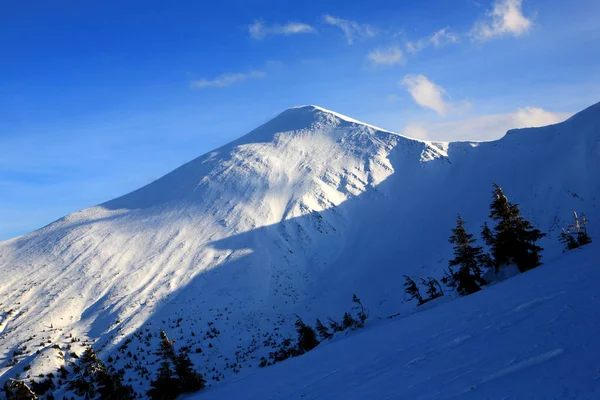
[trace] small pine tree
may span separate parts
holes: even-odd
[[[502,266],[515,264],[522,273],[541,265],[541,254],[542,248],[535,243],[546,235],[533,227],[531,223],[522,217],[517,205],[510,203],[502,190],[498,185],[494,184],[492,200],[489,217],[497,223],[492,232],[485,223],[482,232],[482,236],[491,249],[496,271]]]
[[[592,241],[591,237],[588,235],[587,230],[587,219],[584,213],[581,214],[581,224],[579,224],[579,221],[577,217],[577,215],[574,211],[574,214],[577,224],[580,227],[577,231],[577,241],[580,247],[581,246],[591,243]]]
[[[194,370],[194,365],[191,361],[187,352],[181,349],[177,356],[175,364],[175,372],[178,376],[180,381],[180,393],[188,393],[195,392],[204,388],[205,386],[205,381],[202,375]]]
[[[324,325],[323,324],[319,318],[317,318],[316,321],[316,326],[315,328],[321,339],[322,340],[330,339],[333,335],[334,334],[330,333],[328,328]]]
[[[163,359],[168,359],[174,362],[176,358],[174,347],[174,341],[170,341],[165,331],[161,329],[160,332],[160,337],[161,341],[159,347],[159,349],[156,354]]]
[[[174,378],[172,369],[168,360],[164,359],[163,358],[157,371],[157,376],[155,380],[151,381],[150,386],[152,387],[146,392],[150,399],[161,400],[174,400],[179,394],[178,388],[179,384],[178,380]]]
[[[161,360],[156,379],[151,382],[151,389],[146,394],[152,399],[168,400],[174,399],[179,395],[183,393],[195,392],[205,387],[205,381],[203,376],[195,371],[187,350],[182,349],[176,355],[173,342],[169,340],[165,332],[161,329],[160,334],[161,341],[157,353]],[[171,366],[172,363],[174,366],[174,372]]]
[[[94,398],[98,393],[102,399],[117,399],[122,400],[135,398],[135,393],[130,385],[124,385],[122,381],[122,374],[109,372],[104,363],[96,354],[92,347],[88,347],[78,360],[78,364],[74,370],[78,372],[79,376],[69,383],[69,389],[74,391],[79,396],[89,398]]]
[[[319,343],[317,336],[313,328],[305,324],[301,318],[298,315],[296,320],[295,325],[298,335],[298,348],[303,352],[307,352],[315,348]]]
[[[329,316],[328,321],[330,326],[333,331],[333,333],[340,332],[344,330],[343,326],[339,323],[330,317]]]
[[[458,214],[456,227],[452,229],[452,234],[448,241],[454,245],[454,259],[449,261],[449,267],[459,266],[459,270],[452,276],[456,282],[458,292],[462,295],[468,295],[480,290],[480,286],[484,283],[482,277],[482,271],[480,267],[480,263],[483,257],[482,248],[474,245],[475,240],[472,234],[467,233],[462,218]]]
[[[24,381],[13,379],[12,378],[4,383],[4,389],[5,395],[7,400],[35,400],[40,399],[29,387]]]
[[[404,287],[404,292],[410,296],[410,299],[415,299],[418,301],[418,305],[420,305],[424,303],[424,301],[421,295],[418,287],[416,283],[411,278],[406,275],[404,275],[405,280]]]
[[[353,298],[352,300],[354,304],[355,302],[355,308],[357,312],[357,316],[356,327],[359,328],[363,328],[367,318],[368,318],[368,314],[366,310],[364,308],[361,301],[356,295],[357,294],[353,294]]]
[[[581,222],[574,210],[573,214],[574,218],[574,223],[569,226],[567,230],[563,229],[560,236],[560,242],[564,244],[566,250],[571,250],[587,244],[591,243],[591,238],[587,232],[587,219],[583,213],[581,215]]]
[[[426,280],[422,278],[421,279],[423,285],[427,287],[427,291],[426,292],[429,296],[429,300],[430,300],[443,296],[443,291],[438,281],[432,277],[428,277]]]
[[[580,246],[577,240],[570,232],[563,229],[560,235],[560,241],[565,247],[565,251],[572,250],[577,248]]]
[[[351,329],[355,327],[357,323],[357,321],[352,317],[350,313],[346,312],[343,317],[342,324],[343,328],[346,329]]]
[[[455,273],[450,266],[444,273],[443,277],[440,280],[442,283],[451,288],[455,288],[457,286],[455,274]]]

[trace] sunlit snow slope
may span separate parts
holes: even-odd
[[[53,371],[66,360],[52,346],[69,344],[71,335],[97,342],[104,358],[135,330],[165,328],[173,338],[206,349],[192,359],[209,376],[228,377],[240,369],[226,367],[237,351],[238,366],[256,366],[261,337],[278,326],[290,326],[295,312],[306,318],[336,316],[349,308],[352,293],[357,293],[375,317],[407,311],[413,305],[403,302],[402,275],[438,275],[452,253],[447,239],[458,212],[467,222],[467,228],[476,233],[486,217],[492,182],[497,182],[539,228],[547,233],[545,259],[561,252],[556,240],[559,230],[569,222],[572,210],[585,211],[590,221],[599,221],[597,205],[600,194],[600,105],[596,104],[561,124],[542,128],[511,131],[501,140],[487,143],[428,143],[403,137],[314,106],[292,108],[237,141],[199,157],[144,188],[104,204],[69,215],[33,233],[0,244],[0,380],[22,373],[24,365],[32,365],[30,376]],[[8,367],[14,350],[26,343],[28,347],[15,366]],[[137,391],[149,384],[128,369]],[[220,333],[207,336],[209,321]],[[598,224],[591,223],[591,235],[596,236]]]

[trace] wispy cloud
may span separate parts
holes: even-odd
[[[277,24],[267,25],[262,21],[260,20],[255,22],[248,27],[248,32],[253,39],[260,40],[270,35],[288,35],[301,34],[314,33],[317,31],[312,26],[304,23],[294,22],[289,22],[283,25]]]
[[[407,75],[400,83],[411,95],[417,104],[435,111],[441,116],[446,116],[449,111],[452,107],[452,104],[446,100],[448,96],[444,88],[435,84],[423,75]]]
[[[383,49],[379,48],[372,51],[368,54],[368,58],[370,62],[376,65],[389,66],[399,64],[403,64],[405,60],[403,51],[398,47],[390,47]]]
[[[264,78],[266,75],[266,73],[261,71],[252,71],[248,73],[229,73],[220,75],[215,78],[211,80],[203,79],[195,81],[192,81],[191,85],[196,88],[217,87],[226,87],[249,79]]]
[[[360,24],[354,21],[339,18],[328,15],[324,15],[324,21],[328,24],[335,26],[342,30],[346,38],[348,44],[352,45],[356,39],[368,38],[376,36],[375,30],[369,25],[364,24]]]
[[[523,107],[512,113],[500,114],[482,115],[470,118],[438,123],[418,122],[411,122],[402,129],[403,134],[419,139],[437,141],[486,141],[495,140],[503,137],[508,130],[518,128],[546,126],[560,122],[570,117],[571,113],[559,113],[551,112],[539,107]]]
[[[406,41],[406,48],[409,53],[415,53],[419,52],[429,46],[439,47],[444,46],[449,44],[458,43],[459,40],[458,35],[450,31],[449,27],[445,27],[435,32],[429,36],[416,41]]]
[[[498,37],[509,35],[520,36],[526,34],[530,29],[532,25],[532,20],[524,15],[522,9],[522,4],[523,0],[495,0],[493,9],[486,14],[486,17],[476,22],[469,34],[476,40],[481,41],[486,41]]]

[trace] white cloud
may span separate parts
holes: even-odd
[[[194,81],[192,81],[191,85],[196,88],[217,87],[226,87],[245,80],[251,79],[262,78],[266,76],[266,73],[259,71],[252,71],[248,73],[232,73],[224,74],[220,75],[214,79],[210,80],[205,79]]]
[[[528,32],[532,25],[532,20],[526,17],[522,11],[522,4],[523,0],[495,0],[493,9],[487,13],[485,18],[475,23],[471,31],[471,35],[475,40],[484,41],[506,35],[520,36]]]
[[[364,24],[358,24],[357,22],[334,17],[330,15],[325,15],[324,18],[325,22],[331,25],[335,26],[339,28],[343,31],[347,41],[349,45],[353,44],[355,39],[368,38],[376,36],[376,33],[372,27],[368,25]]]
[[[434,110],[441,116],[445,116],[452,107],[452,104],[445,99],[447,94],[443,87],[437,85],[433,82],[423,75],[407,75],[400,83],[411,95],[417,104]]]
[[[558,123],[566,119],[564,115],[550,112],[538,107],[527,107],[523,108],[519,108],[514,118],[516,124],[515,128],[533,127],[544,126]]]
[[[368,58],[373,64],[380,65],[387,65],[404,64],[404,55],[401,49],[397,47],[391,47],[386,49],[376,49],[369,53]]]
[[[496,140],[504,136],[509,129],[545,126],[563,121],[571,116],[571,113],[553,113],[538,107],[524,107],[513,113],[485,115],[471,118],[438,123],[416,122],[410,123],[403,128],[403,133],[409,136],[425,140],[440,141],[485,141]]]
[[[315,33],[316,31],[313,27],[307,24],[295,22],[290,22],[283,25],[275,24],[268,26],[262,21],[256,21],[248,27],[248,32],[253,39],[260,40],[270,35],[289,35],[298,34]]]
[[[458,43],[458,37],[455,33],[450,32],[448,27],[445,27],[436,32],[431,36],[430,41],[435,47],[439,47],[447,44]]]
[[[429,46],[439,47],[444,46],[449,44],[458,43],[459,40],[458,35],[450,31],[448,27],[444,27],[431,35],[425,38],[423,38],[417,41],[406,41],[406,47],[408,52],[413,54],[418,52]]]

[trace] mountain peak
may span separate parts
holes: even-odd
[[[334,111],[315,105],[302,105],[289,108],[285,110],[264,124],[249,133],[233,143],[237,145],[253,142],[267,142],[272,140],[274,134],[309,129],[316,126],[349,125],[360,125],[377,131],[389,133],[396,135],[399,134],[360,121]]]

